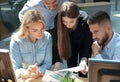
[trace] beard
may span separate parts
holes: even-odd
[[[105,32],[105,34],[103,38],[102,37],[101,42],[98,42],[99,45],[103,47],[106,45],[109,39],[109,36],[107,32]]]

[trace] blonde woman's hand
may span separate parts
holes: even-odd
[[[28,70],[24,70],[26,69],[22,70],[20,76],[22,80],[24,80],[30,78]]]
[[[39,70],[39,66],[38,68],[37,64],[33,65],[30,65],[27,70],[28,70],[30,77],[31,78],[35,78],[35,79],[43,76],[43,72],[42,74]]]

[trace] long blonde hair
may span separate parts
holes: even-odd
[[[18,31],[17,34],[19,38],[23,39],[27,37],[29,33],[28,33],[27,29],[28,29],[30,24],[36,22],[41,22],[44,26],[45,29],[46,27],[44,19],[40,13],[40,12],[34,9],[32,9],[27,11],[26,11],[23,17],[23,19]]]

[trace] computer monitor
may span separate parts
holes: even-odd
[[[13,68],[10,57],[9,52],[9,50],[5,49],[0,49],[0,82],[17,82]]]
[[[88,75],[89,79],[89,82],[120,82],[120,60],[110,60],[102,59],[104,60],[100,59],[90,58],[88,61],[89,67],[89,71]]]

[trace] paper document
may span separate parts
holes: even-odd
[[[67,71],[74,72],[78,72],[82,70],[83,70],[83,68],[79,66],[75,67],[64,69],[58,71]]]
[[[67,72],[59,71],[51,71],[47,70],[43,78],[42,77],[42,82],[62,82],[62,80],[65,76]]]
[[[78,72],[84,69],[79,66],[75,67],[74,67],[60,70],[56,71],[51,71],[47,70],[45,73],[44,78],[43,76],[42,82],[62,82],[62,81],[68,72],[70,72],[72,76],[73,75],[75,74],[72,72]]]

